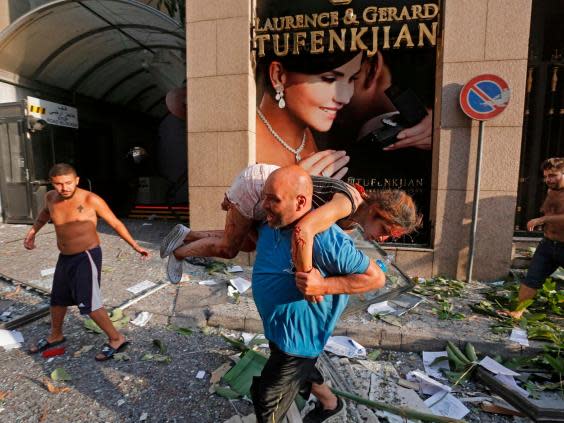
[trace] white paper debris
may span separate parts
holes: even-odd
[[[515,342],[523,346],[529,346],[527,331],[519,328],[513,328],[513,329],[510,336],[510,341]]]
[[[189,282],[190,280],[190,274],[187,274],[183,273],[181,278],[180,282]]]
[[[251,286],[251,282],[243,278],[239,277],[232,279],[230,279],[230,282],[236,289],[241,294],[248,290]]]
[[[203,379],[205,376],[205,371],[201,370],[199,371],[198,372],[196,376],[197,379]]]
[[[135,319],[131,321],[131,323],[137,326],[141,327],[145,326],[152,316],[152,314],[146,311],[143,311],[138,314]]]
[[[140,417],[139,421],[146,421],[148,417],[148,413],[147,412],[143,412]]]
[[[488,356],[487,356],[478,363],[480,365],[489,371],[495,374],[501,374],[511,376],[519,376],[519,374],[505,367],[499,363]]]
[[[230,285],[228,285],[227,289],[227,293],[228,297],[235,297],[235,293],[238,293],[237,289]]]
[[[512,390],[513,390],[521,395],[525,397],[529,397],[529,392],[526,390],[520,387],[512,376],[505,375],[501,374],[497,374],[495,378]]]
[[[55,270],[54,266],[53,268],[42,269],[42,270],[40,271],[41,277],[51,276],[49,275],[54,275],[55,271]]]
[[[446,379],[440,369],[450,370],[448,359],[443,360],[431,365],[437,358],[442,357],[448,357],[446,351],[432,352],[423,351],[422,355],[425,372],[428,375],[434,378],[441,379],[445,380]]]
[[[121,405],[125,404],[126,401],[123,399],[119,399],[117,403],[118,407],[123,406]]]
[[[266,342],[257,346],[264,348],[268,348],[269,346],[264,337],[264,335],[258,334],[253,333],[241,332],[241,336],[245,345],[249,346],[251,342],[252,341],[256,339],[264,340]]]
[[[130,292],[134,294],[139,294],[139,293],[155,286],[157,285],[155,283],[148,280],[139,283],[135,285],[128,288],[126,289]]]
[[[142,223],[142,226],[152,226],[152,223]]]
[[[20,348],[24,340],[23,336],[20,332],[15,330],[11,331],[2,329],[0,332],[0,346],[4,348],[7,351],[13,349]]]
[[[244,271],[242,267],[237,265],[235,265],[227,268],[227,272],[234,273],[238,272],[242,272]]]
[[[211,279],[209,280],[198,281],[199,285],[210,286],[217,285],[219,282],[215,280]]]
[[[372,304],[370,305],[367,310],[369,314],[374,315],[384,315],[392,313],[396,311],[396,309],[388,304],[388,301],[383,301],[378,303]]]
[[[454,419],[461,419],[471,411],[466,406],[451,394],[446,394],[443,392],[438,392],[423,402],[432,410],[433,414],[448,417]],[[444,396],[444,398],[440,398]]]
[[[406,376],[407,380],[412,381],[418,381],[420,384],[420,391],[424,394],[429,395],[433,395],[438,392],[450,392],[453,390],[449,387],[435,380],[428,376],[424,373],[418,370],[409,372]]]
[[[331,336],[328,340],[324,348],[325,351],[328,351],[336,355],[342,356],[350,358],[362,357],[366,357],[366,349],[360,344],[351,338],[346,336]]]
[[[54,361],[55,357],[51,357],[45,362],[50,363],[53,361]]]

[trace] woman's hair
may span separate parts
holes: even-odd
[[[261,57],[256,56],[256,81],[272,94],[275,93],[270,85],[269,70],[270,64],[274,61],[280,62],[286,71],[308,74],[319,74],[333,70],[347,63],[361,52],[357,50],[352,52],[348,47],[345,52],[338,49],[331,53],[325,48],[325,53],[315,54],[309,54],[309,36],[305,46],[299,47],[302,51],[299,55],[289,54],[282,56],[277,56],[274,52],[272,43],[266,43],[265,55]],[[310,14],[338,10],[342,12],[344,8],[336,8],[327,0],[310,0],[306,1],[292,0],[262,0],[257,2],[256,15],[262,23],[269,18],[287,16],[293,16],[306,13]],[[294,46],[291,35],[289,41],[290,52]],[[335,26],[334,30],[339,31]],[[280,43],[284,42],[281,38]]]
[[[422,217],[417,211],[416,206],[411,196],[401,190],[377,190],[366,194],[364,200],[374,218],[381,218],[391,225],[392,237],[399,236],[392,233],[395,231],[401,231],[401,235],[409,234],[421,226]]]

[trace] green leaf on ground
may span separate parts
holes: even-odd
[[[373,361],[376,361],[380,356],[382,351],[378,349],[376,349],[371,352],[367,354],[367,358]]]
[[[174,325],[170,324],[172,325],[168,325],[167,328],[169,330],[177,333],[184,336],[191,336],[193,333],[192,329],[183,327],[181,327]]]
[[[113,357],[115,361],[128,361],[130,360],[130,356],[126,353],[115,353]]]
[[[167,348],[163,341],[162,341],[158,339],[153,339],[152,344],[159,349],[159,353],[161,354],[165,354],[167,352]]]
[[[72,380],[72,376],[63,368],[56,368],[51,374],[50,376],[52,380],[57,381],[68,381]]]
[[[161,354],[157,354],[147,353],[141,357],[141,361],[153,361],[168,364],[172,362],[172,358],[169,356]]]

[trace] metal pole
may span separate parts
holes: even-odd
[[[483,138],[485,121],[479,121],[479,131],[477,151],[476,164],[473,207],[470,237],[469,255],[468,260],[467,276],[466,281],[471,282],[473,266],[475,243],[475,239],[478,216],[481,171],[482,153]]]

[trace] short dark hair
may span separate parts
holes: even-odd
[[[541,171],[549,170],[553,169],[559,171],[564,171],[564,158],[559,157],[555,157],[553,158],[549,158],[542,162],[541,167]]]
[[[57,176],[67,175],[71,174],[77,176],[77,173],[75,169],[72,165],[65,163],[56,163],[49,171],[49,177],[51,178]]]

